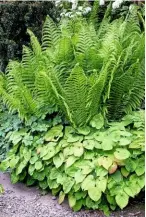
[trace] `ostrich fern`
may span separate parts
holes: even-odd
[[[31,49],[25,46],[23,48],[23,56],[21,62],[11,61],[7,68],[6,75],[0,77],[0,94],[5,104],[7,105],[11,112],[18,111],[22,118],[27,118],[31,115],[41,115],[44,111],[44,106],[47,110],[50,106],[57,106],[59,111],[61,111],[71,123],[75,127],[86,125],[91,120],[93,116],[100,112],[106,111],[105,115],[110,119],[120,118],[124,113],[129,113],[140,105],[144,95],[144,73],[143,69],[144,61],[144,35],[140,30],[137,20],[137,13],[130,15],[124,20],[118,19],[110,23],[106,16],[96,30],[91,18],[89,22],[82,18],[78,18],[71,20],[62,20],[58,26],[47,16],[42,33],[42,46],[32,32],[28,29],[28,34],[30,35]]]

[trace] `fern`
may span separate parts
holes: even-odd
[[[0,75],[0,95],[11,112],[17,111],[21,117],[27,119],[32,115],[43,115],[50,107],[56,111],[61,111],[74,127],[83,126],[89,123],[93,116],[100,112],[104,113],[104,116],[110,120],[121,118],[125,113],[129,113],[139,107],[144,96],[144,71],[143,67],[144,51],[144,33],[141,32],[136,11],[132,14],[128,14],[125,20],[122,18],[111,22],[107,16],[108,10],[101,23],[95,25],[91,18],[88,23],[84,18],[77,18],[70,20],[63,19],[57,27],[51,18],[47,17],[42,32],[42,43],[41,45],[33,33],[29,30],[31,44],[31,48],[24,46],[23,51],[22,62],[10,61],[7,68],[5,76]],[[97,0],[95,6],[99,6]]]

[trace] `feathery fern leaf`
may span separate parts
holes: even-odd
[[[50,47],[53,47],[54,48],[57,44],[60,37],[60,33],[59,29],[54,22],[49,16],[47,16],[45,22],[43,26],[42,37],[42,49],[43,51]]]
[[[65,89],[64,87],[65,93],[65,97],[64,97],[69,109],[71,114],[72,114],[72,118],[74,122],[75,124],[76,122],[76,126],[80,126],[85,124],[87,119],[88,113],[86,109],[86,101],[88,88],[87,79],[81,67],[77,64],[73,69],[65,84]]]

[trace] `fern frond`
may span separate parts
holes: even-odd
[[[88,113],[88,112],[86,109],[86,101],[88,88],[87,83],[87,79],[81,67],[77,64],[72,71],[65,84],[64,91],[65,89],[65,102],[67,103],[69,110],[72,115],[72,118],[77,127],[85,124],[87,119]]]
[[[92,8],[91,14],[89,20],[89,22],[93,23],[95,26],[98,21],[98,14],[99,4],[99,0],[95,0],[94,3],[94,4]]]
[[[71,62],[73,60],[74,56],[74,52],[72,44],[71,39],[66,37],[62,37],[64,38],[61,38],[59,42],[58,47],[56,54],[56,63],[59,64],[63,62]]]
[[[40,56],[41,52],[42,52],[40,44],[37,38],[31,30],[27,29],[27,33],[29,34],[30,38],[30,40],[32,48],[33,51],[36,56]]]
[[[100,102],[103,91],[104,90],[108,75],[109,71],[108,72],[108,68],[110,64],[110,62],[108,62],[105,67],[102,68],[104,69],[102,69],[98,78],[94,85],[91,87],[88,93],[87,102],[87,106],[86,104],[88,111],[89,109],[89,114],[88,121],[96,114],[98,113],[99,105],[100,107]]]
[[[126,104],[125,109],[124,108],[125,113],[129,113],[133,110],[134,110],[140,106],[143,99],[144,99],[145,87],[145,72],[144,65],[145,67],[144,61],[139,63],[139,67],[137,67],[137,72],[136,70],[134,81],[132,87],[129,92],[128,100]]]
[[[22,55],[22,61],[21,61],[23,66],[26,68],[29,68],[30,69],[32,61],[33,61],[34,56],[32,51],[29,47],[25,46],[23,46]]]
[[[79,38],[78,42],[76,46],[77,51],[83,53],[85,53],[85,51],[93,46],[93,40],[91,39],[90,32],[89,33],[88,28],[85,27],[87,26],[83,26],[81,29],[80,33],[79,34]]]
[[[57,44],[60,38],[60,33],[59,29],[54,22],[49,16],[47,16],[43,26],[42,37],[42,49],[43,51],[50,47],[53,47],[54,48]]]

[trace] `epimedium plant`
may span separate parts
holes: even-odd
[[[0,112],[0,160],[1,162],[4,158],[5,159],[7,153],[12,146],[12,143],[16,143],[23,139],[23,143],[26,145],[31,145],[33,139],[32,134],[36,135],[35,136],[35,141],[37,141],[37,135],[40,131],[41,132],[43,136],[43,132],[47,131],[50,127],[57,125],[59,123],[63,123],[63,120],[61,116],[56,112],[55,113],[55,109],[50,108],[50,110],[48,110],[48,114],[45,115],[39,118],[34,116],[31,117],[28,121],[24,122],[19,118],[17,113],[13,114],[9,113],[7,109],[3,106],[2,105]],[[42,140],[38,140],[39,143]],[[10,141],[9,137],[10,138],[12,139]]]
[[[79,128],[75,130],[74,128],[68,125],[62,125],[61,123],[42,133],[34,136],[32,130],[31,132],[25,131],[25,133],[29,138],[28,143],[22,134],[22,130],[17,132],[19,134],[11,133],[8,137],[13,144],[13,148],[9,152],[7,158],[0,164],[0,169],[4,171],[9,168],[11,169],[11,178],[12,184],[23,180],[29,185],[38,184],[43,189],[51,189],[53,195],[59,195],[59,204],[63,202],[65,197],[67,197],[71,208],[75,211],[79,210],[83,207],[90,209],[98,209],[102,210],[108,215],[110,209],[115,210],[118,205],[122,209],[127,205],[130,197],[135,197],[144,187],[144,111],[138,111],[124,117],[121,122],[111,122],[105,129],[103,116],[99,114],[91,120],[89,126]]]
[[[6,156],[6,154],[10,148],[11,145],[6,138],[7,133],[11,132],[12,131],[16,131],[20,129],[21,127],[22,129],[22,121],[17,117],[19,116],[15,114],[13,115],[12,115],[8,112],[4,106],[2,106],[2,108],[0,110],[0,161],[2,161]]]

